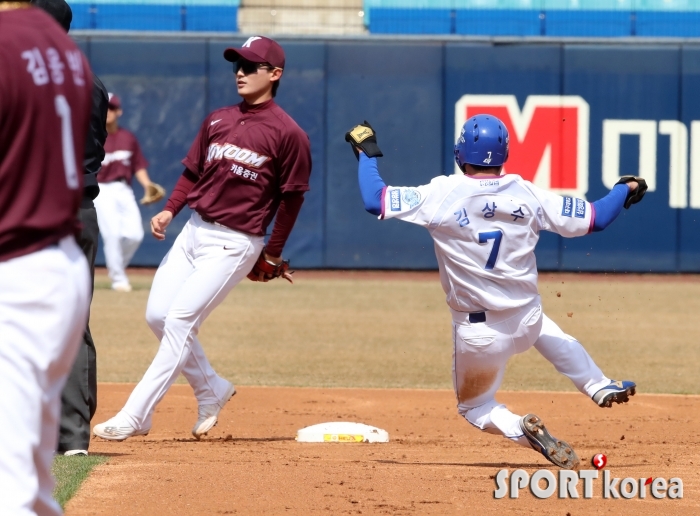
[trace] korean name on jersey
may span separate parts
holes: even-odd
[[[537,297],[537,271],[534,250],[541,230],[551,231],[566,237],[583,236],[591,230],[593,217],[592,206],[583,199],[561,196],[539,188],[515,174],[489,178],[458,175],[436,177],[429,184],[413,188],[388,186],[384,192],[382,217],[401,219],[427,228],[434,240],[442,285],[447,295],[447,302],[451,309],[460,312],[507,309],[523,306]]]

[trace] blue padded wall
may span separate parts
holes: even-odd
[[[119,123],[136,135],[149,162],[148,170],[152,180],[164,186],[170,192],[183,170],[181,163],[207,111],[206,102],[207,45],[204,41],[178,42],[92,39],[90,46],[90,58],[94,71],[109,90],[120,96],[124,113]],[[134,264],[157,265],[172,244],[188,216],[187,209],[177,216],[172,223],[164,242],[156,241],[150,234],[150,218],[164,208],[164,202],[141,208],[146,237],[133,259]],[[134,188],[137,199],[144,193],[135,180]],[[104,263],[100,251],[99,263]]]
[[[700,45],[580,45],[553,43],[495,45],[486,43],[420,41],[411,42],[282,40],[288,58],[277,101],[310,136],[313,162],[311,188],[285,252],[295,267],[432,269],[437,265],[428,231],[399,221],[378,221],[363,210],[356,178],[356,161],[343,135],[351,126],[366,119],[374,125],[385,157],[380,160],[380,171],[389,185],[422,185],[438,174],[453,173],[455,103],[464,95],[513,95],[521,110],[530,95],[581,96],[590,107],[587,199],[596,200],[608,192],[602,181],[602,128],[604,119],[682,121],[689,131],[689,148],[693,147],[691,126],[698,125],[696,138],[700,138],[700,57]],[[182,170],[181,162],[205,115],[216,108],[238,102],[231,64],[223,60],[222,52],[228,45],[240,45],[243,40],[131,40],[91,36],[78,41],[106,86],[121,96],[124,108],[122,125],[133,131],[141,142],[153,179],[171,190]],[[581,239],[566,239],[544,232],[536,250],[539,267],[550,270],[700,271],[699,208],[669,208],[669,136],[657,133],[656,190],[648,193],[642,204],[627,211],[607,230]],[[148,233],[134,260],[134,265],[157,265],[188,217],[188,209],[175,219],[166,243],[157,242]],[[639,137],[620,137],[620,173],[638,173]],[[150,217],[161,209],[164,203],[141,209],[146,231]],[[691,183],[691,188],[700,188],[700,169]],[[135,184],[136,198],[143,194]]]
[[[604,119],[677,120],[679,115],[680,49],[672,46],[664,47],[566,46],[564,52],[564,92],[568,95],[579,95],[586,99],[590,106],[589,175],[589,199],[598,199],[609,191],[602,185],[602,123]],[[568,240],[564,244],[562,267],[567,270],[589,270],[672,271],[676,269],[676,245],[678,237],[677,211],[669,208],[668,137],[659,137],[657,151],[657,190],[648,193],[639,209],[624,210],[618,220],[602,233],[596,233],[585,238]],[[638,158],[638,138],[630,145],[622,145],[620,154],[621,174],[627,169],[636,175]]]
[[[436,268],[436,262],[431,238],[425,229],[393,220],[380,222],[364,211],[357,182],[357,162],[343,135],[355,124],[368,120],[376,130],[384,156],[380,161],[380,172],[387,184],[403,186],[426,184],[433,177],[442,173],[442,117],[441,102],[443,82],[442,46],[437,44],[401,43],[328,43],[327,60],[326,157],[327,161],[326,234],[326,266],[350,268]]]
[[[700,46],[687,46],[681,49],[681,61],[682,75],[680,92],[681,98],[681,119],[691,132],[692,120],[700,120],[700,97],[696,93],[700,88]],[[700,272],[700,222],[700,210],[696,209],[679,210],[680,227],[679,231],[678,254],[678,269],[684,271]],[[691,177],[688,189],[697,191],[700,187],[700,175],[694,182]],[[699,133],[696,137],[700,137]]]

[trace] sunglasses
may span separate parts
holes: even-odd
[[[266,63],[258,63],[247,61],[248,60],[238,59],[234,64],[234,68],[235,74],[242,70],[244,75],[255,74],[258,70],[263,68],[269,70],[275,69],[272,66]]]

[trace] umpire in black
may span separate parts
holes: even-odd
[[[97,404],[96,354],[95,347],[88,324],[85,330],[82,343],[72,370],[62,393],[62,403],[58,452],[67,455],[87,455],[90,438],[90,422],[95,412]],[[99,231],[96,212],[93,201],[99,193],[99,189],[96,177],[105,155],[104,144],[107,136],[106,123],[108,104],[108,93],[99,78],[93,75],[93,86],[90,124],[83,163],[84,175],[84,190],[79,216],[82,226],[79,243],[90,265],[94,290],[94,267],[97,249]],[[45,10],[68,32],[72,18],[72,12],[65,0],[31,0],[32,4]]]

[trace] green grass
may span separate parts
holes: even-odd
[[[379,388],[452,388],[452,347],[451,318],[438,280],[410,280],[389,274],[372,277],[348,274],[346,278],[328,278],[300,271],[293,286],[281,280],[263,284],[242,281],[204,323],[199,336],[209,359],[219,374],[240,385]],[[700,311],[700,276],[674,277],[542,275],[539,284],[545,312],[567,333],[578,338],[609,378],[636,380],[640,392],[700,394],[700,345],[700,326],[697,322]],[[133,292],[125,294],[98,287],[92,304],[91,327],[98,354],[98,380],[104,382],[138,382],[157,351],[158,344],[144,319],[151,277],[143,273],[132,275]],[[533,349],[509,360],[502,388],[508,390],[537,390],[574,391],[574,386]],[[99,274],[97,285],[106,284],[106,276]]]
[[[105,462],[107,457],[98,455],[82,456],[67,456],[57,455],[54,460],[53,469],[54,476],[56,477],[56,486],[54,492],[54,497],[58,501],[63,509],[66,503],[73,497],[83,482],[94,467]]]

